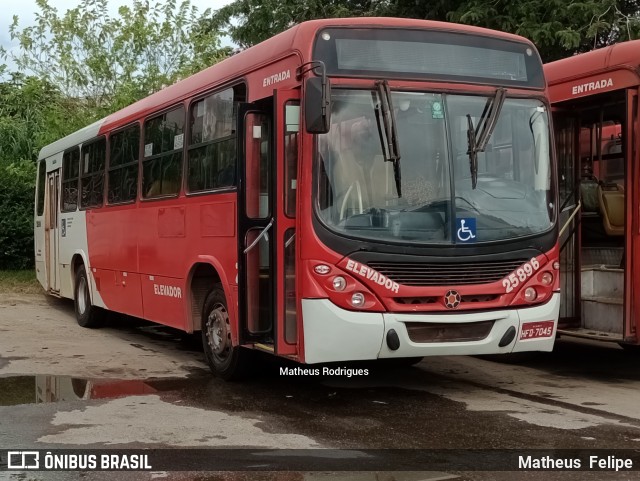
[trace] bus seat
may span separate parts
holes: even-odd
[[[624,191],[619,190],[618,185],[599,185],[597,190],[600,207],[603,217],[603,225],[606,233],[611,236],[619,236],[624,235],[625,213],[625,204]]]
[[[582,212],[589,212],[598,213],[600,205],[599,202],[598,185],[597,181],[591,179],[587,180],[583,179],[580,185],[580,193],[582,204]]]

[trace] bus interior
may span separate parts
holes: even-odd
[[[620,342],[624,340],[625,311],[624,306],[626,257],[625,253],[626,225],[625,193],[630,192],[625,135],[628,115],[626,90],[616,91],[560,103],[553,106],[559,167],[561,226],[566,225],[561,237],[562,299],[560,333]]]

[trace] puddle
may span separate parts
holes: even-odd
[[[130,396],[143,395],[175,390],[185,386],[194,381],[189,379],[128,380],[106,379],[85,379],[66,376],[36,375],[34,376],[17,376],[0,378],[0,406],[6,406],[24,404],[31,404],[98,399],[111,399]]]

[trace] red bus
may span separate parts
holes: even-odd
[[[562,297],[559,334],[616,342],[626,347],[640,344],[638,329],[640,325],[640,282],[634,274],[640,272],[640,259],[636,254],[640,240],[638,204],[640,175],[638,171],[640,134],[638,115],[640,84],[640,41],[629,41],[547,64],[545,68],[553,108],[554,126],[559,167],[560,215],[563,227],[561,242]]]
[[[406,19],[362,18],[310,20],[144,99],[41,149],[36,199],[35,240],[37,277],[50,294],[74,299],[79,324],[90,327],[99,325],[106,309],[201,334],[211,370],[229,379],[248,367],[249,347],[306,363],[396,358],[412,361],[431,355],[504,353],[553,349],[559,305],[556,168],[550,141],[549,108],[541,61],[533,44],[521,37],[468,26]]]

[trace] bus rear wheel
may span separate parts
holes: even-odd
[[[249,371],[250,355],[252,351],[232,344],[230,319],[227,308],[227,304],[223,289],[218,285],[209,292],[205,300],[203,309],[201,330],[203,347],[208,365],[214,374],[226,380],[238,380],[246,377]]]
[[[85,267],[81,266],[76,273],[74,291],[74,303],[77,323],[82,327],[89,328],[96,328],[102,326],[104,322],[106,312],[102,309],[92,304],[91,299],[87,275]]]

